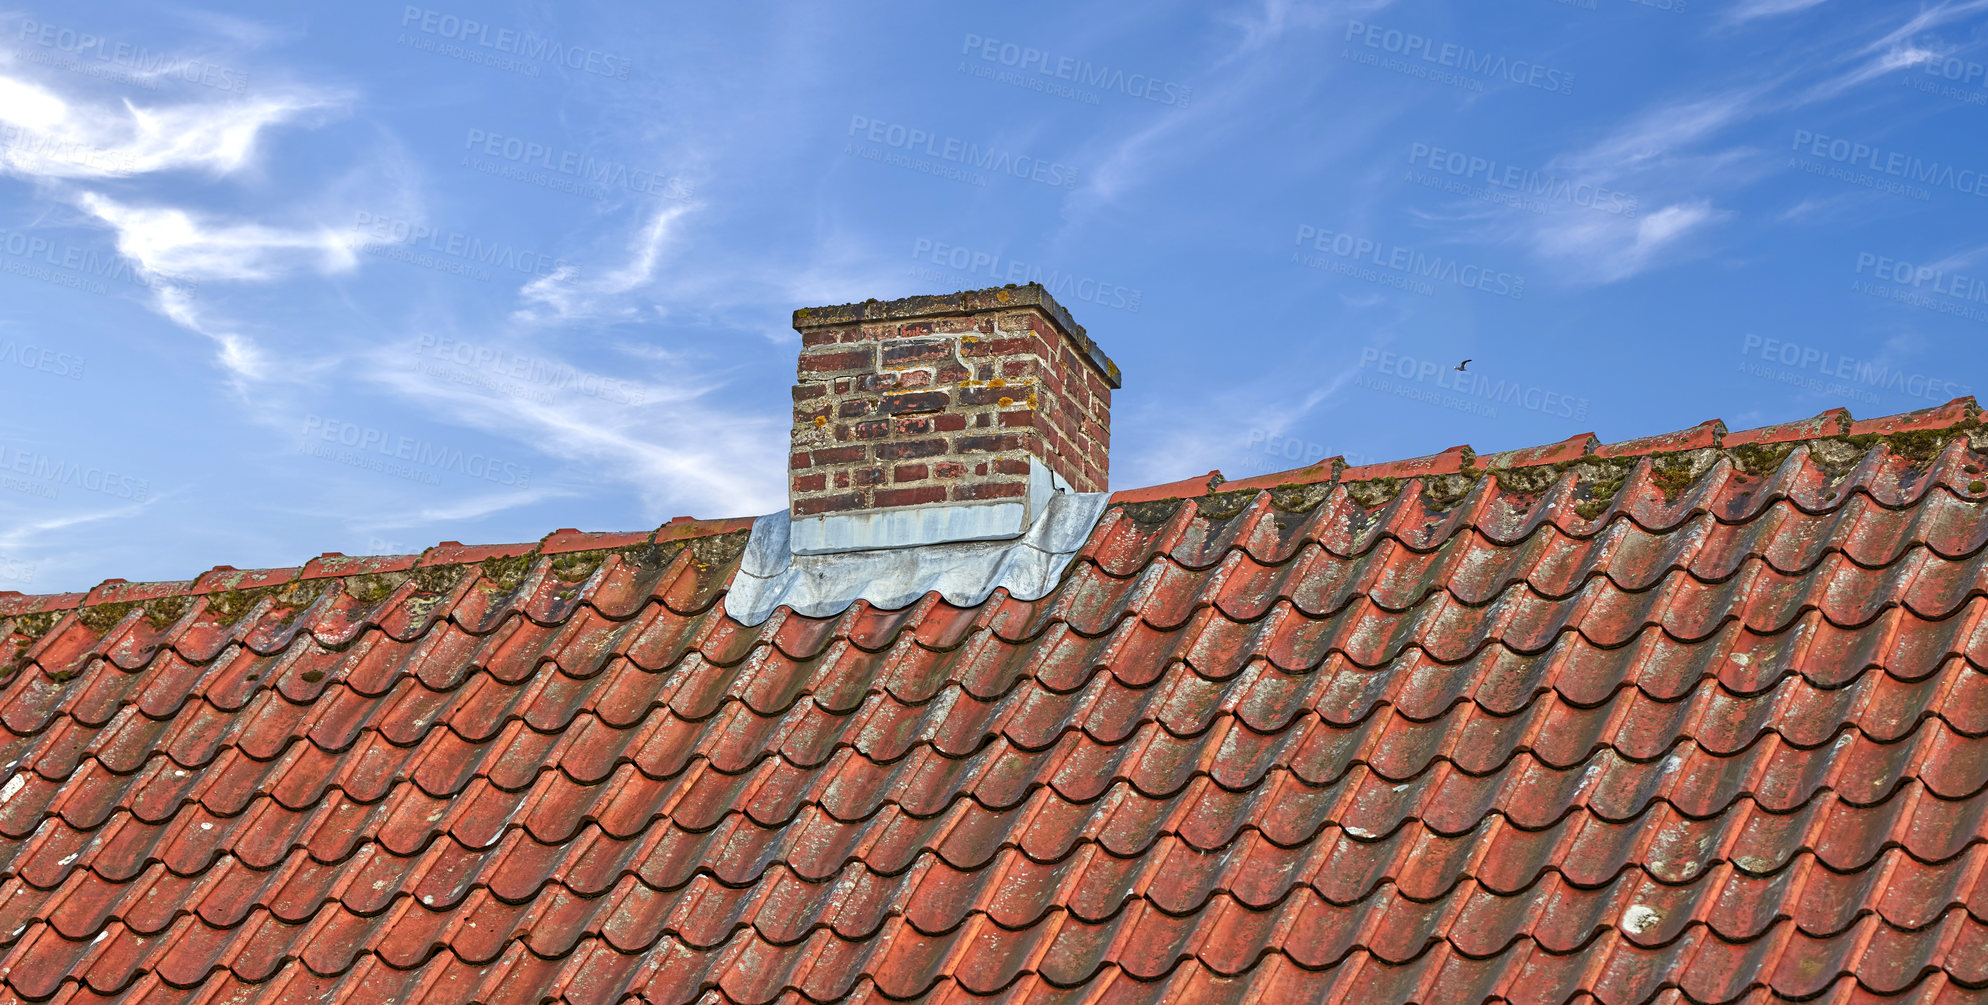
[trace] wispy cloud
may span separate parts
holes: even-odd
[[[1694,240],[1713,225],[1731,218],[1732,212],[1714,208],[1707,198],[1668,205],[1636,218],[1587,213],[1562,213],[1535,232],[1535,247],[1542,253],[1579,269],[1568,273],[1567,279],[1575,286],[1620,281],[1661,264],[1668,264],[1705,249]]]
[[[1916,36],[1988,7],[1988,0],[1971,0],[1958,4],[1946,0],[1932,7],[1924,8],[1904,23],[1850,53],[1842,62],[1851,64],[1848,69],[1812,87],[1801,99],[1802,104],[1831,98],[1844,91],[1897,70],[1908,68],[1938,57],[1939,52],[1920,43]]]
[[[263,131],[312,111],[337,107],[345,100],[336,93],[303,91],[260,94],[252,98],[232,98],[143,105],[129,98],[116,103],[73,100],[18,76],[0,75],[0,171],[32,179],[102,179],[184,170],[227,176],[253,163]]]
[[[1820,5],[1826,0],[1744,0],[1728,10],[1723,19],[1729,23],[1739,23],[1763,18],[1795,13]]]
[[[71,528],[109,520],[117,520],[131,517],[158,503],[163,496],[155,496],[144,501],[92,512],[69,512],[54,517],[17,523],[11,528],[0,532],[0,549],[14,550],[27,546],[48,546],[50,534]]]
[[[366,514],[353,520],[354,525],[367,532],[404,529],[440,524],[463,523],[520,507],[575,494],[571,491],[539,487],[531,489],[508,491],[464,498],[405,511]]]
[[[1312,30],[1341,20],[1349,14],[1379,10],[1391,5],[1392,0],[1263,0],[1257,6],[1244,12],[1227,14],[1222,18],[1239,34],[1235,46],[1214,65],[1219,66],[1263,47],[1294,31]]]
[[[626,300],[625,295],[647,288],[655,279],[658,265],[677,233],[679,221],[696,207],[688,203],[659,208],[630,242],[625,262],[596,276],[582,278],[578,270],[568,267],[531,281],[520,292],[527,304],[514,314],[515,319],[526,322],[565,322],[586,319],[635,319],[648,311]]]
[[[84,209],[115,231],[117,250],[152,275],[195,282],[268,280],[300,271],[335,273],[351,271],[357,264],[355,232],[324,227],[281,228],[259,223],[222,221],[173,207],[132,207],[96,193],[85,193],[77,200]]]
[[[497,436],[533,452],[562,459],[575,477],[631,487],[652,511],[686,505],[732,514],[776,508],[784,499],[783,461],[787,430],[784,416],[770,417],[738,410],[723,401],[727,382],[721,375],[701,374],[687,368],[676,371],[668,384],[638,384],[641,404],[579,396],[508,397],[472,386],[430,379],[393,355],[380,355],[368,367],[369,377],[409,402],[451,424]]]

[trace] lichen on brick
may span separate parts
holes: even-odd
[[[553,557],[550,567],[552,575],[562,581],[577,582],[587,580],[604,562],[609,552],[597,549],[559,554]]]
[[[460,565],[436,565],[421,567],[413,570],[412,577],[416,585],[416,593],[425,595],[444,594],[452,591],[461,580],[466,570]]]
[[[1442,475],[1427,476],[1421,477],[1422,493],[1431,509],[1439,511],[1447,509],[1464,499],[1482,476],[1482,472],[1467,469],[1460,472]]]
[[[1575,513],[1584,519],[1594,520],[1608,510],[1634,468],[1636,458],[1604,458],[1588,457],[1574,463],[1569,468],[1575,475]]]
[[[92,631],[100,635],[112,629],[124,619],[137,605],[132,602],[113,602],[82,607],[78,611],[79,621]]]
[[[382,572],[350,575],[341,580],[344,592],[362,604],[375,605],[385,600],[397,590],[411,577],[407,572]]]
[[[480,564],[481,576],[480,583],[490,588],[505,591],[516,590],[526,577],[536,556],[534,552],[515,556],[494,556],[484,559]]]
[[[1726,453],[1743,473],[1754,477],[1764,476],[1777,470],[1798,444],[1791,441],[1765,444],[1751,443],[1725,448]]]
[[[1349,497],[1362,508],[1371,509],[1387,503],[1398,495],[1402,486],[1399,479],[1392,477],[1384,477],[1365,481],[1345,483],[1345,489]]]
[[[39,639],[46,635],[61,619],[66,612],[60,611],[46,611],[14,616],[13,630],[31,639]]]

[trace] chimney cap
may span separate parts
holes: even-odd
[[[861,303],[797,309],[793,315],[793,328],[801,330],[869,321],[897,321],[928,317],[969,315],[1010,308],[1037,307],[1052,321],[1098,371],[1108,387],[1115,389],[1122,387],[1121,371],[1042,285],[1034,282],[945,294],[910,296],[889,301],[867,300]]]

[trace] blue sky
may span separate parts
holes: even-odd
[[[43,4],[0,14],[0,589],[50,592],[351,554],[536,539],[555,528],[648,529],[676,515],[739,516],[781,508],[793,308],[1042,280],[1124,369],[1114,414],[1113,487],[1164,482],[1219,467],[1235,478],[1343,454],[1356,463],[1428,454],[1462,442],[1488,452],[1595,434],[1621,440],[1720,418],[1739,429],[1845,406],[1861,417],[1907,411],[1987,388],[1988,0],[1907,5],[1814,0],[1619,0],[1313,4],[1235,3],[312,5]]]

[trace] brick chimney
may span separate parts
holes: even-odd
[[[1119,370],[1039,284],[796,310],[792,323],[802,338],[790,455],[791,548],[796,555],[1017,537],[1027,530],[1056,491],[1101,492],[1107,487],[1110,392],[1121,385]]]

